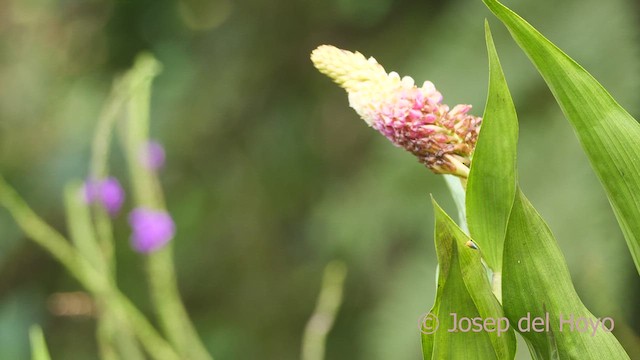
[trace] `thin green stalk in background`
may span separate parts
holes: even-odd
[[[326,338],[333,325],[338,311],[342,302],[344,282],[346,277],[347,268],[343,262],[334,260],[325,267],[321,288],[315,310],[308,322],[303,335],[301,360],[323,360],[325,352]]]
[[[463,183],[459,177],[452,175],[447,174],[443,176],[447,185],[455,204],[458,211],[458,223],[461,229],[467,234],[469,233],[466,215],[465,200],[466,202],[466,192],[465,187]]]
[[[29,335],[31,347],[31,355],[32,360],[51,360],[51,359],[46,343],[41,327],[33,324],[29,330]]]
[[[105,310],[100,303],[97,308],[99,318],[97,324],[96,335],[97,345],[101,360],[119,360],[119,357],[114,345],[115,343],[114,334],[116,334],[115,322],[109,317],[104,315]]]
[[[179,360],[180,358],[171,347],[157,332],[153,327],[134,305],[112,285],[108,277],[98,272],[89,261],[85,258],[75,249],[70,244],[64,237],[38,217],[17,193],[0,177],[0,204],[6,208],[26,235],[46,250],[57,260],[88,290],[92,293],[94,297],[104,299],[104,303],[117,319],[128,325],[154,360]]]
[[[86,265],[95,267],[96,271],[104,275],[108,275],[107,263],[105,254],[98,244],[92,223],[90,211],[88,205],[84,203],[81,198],[82,185],[77,183],[70,183],[65,190],[65,204],[67,219],[67,226],[69,230],[70,237],[78,252],[88,260]],[[109,316],[103,299],[95,298],[98,313],[97,322],[97,330],[96,335],[98,343],[98,347],[102,359],[110,360],[114,360],[118,359],[114,345],[115,344],[114,337],[116,331],[114,319]]]
[[[134,68],[115,81],[110,94],[99,116],[92,144],[92,150],[89,177],[90,181],[97,181],[106,178],[109,174],[109,154],[113,136],[113,130],[117,120],[122,113],[130,94],[129,82],[137,77]],[[97,338],[102,356],[107,359],[114,358],[112,342],[116,346],[118,351],[124,358],[133,360],[144,359],[138,344],[132,337],[131,331],[124,325],[116,321],[112,315],[107,312],[108,308],[99,302],[98,306],[101,313],[97,320]],[[98,203],[94,203],[91,210],[95,232],[94,236],[101,249],[102,254],[105,259],[105,267],[113,280],[116,276],[116,264],[113,234],[111,218],[105,209]]]
[[[90,207],[82,200],[82,185],[78,183],[70,183],[65,191],[65,202],[70,236],[79,253],[88,260],[86,266],[93,266],[115,288],[115,283],[106,258],[97,240],[91,219]],[[97,321],[97,337],[99,344],[99,349],[103,358],[108,359],[118,359],[111,353],[115,351],[112,344],[115,344],[118,352],[128,360],[144,359],[143,355],[127,326],[109,311],[109,306],[102,297],[96,297],[99,314]]]
[[[108,273],[106,261],[104,254],[98,244],[94,230],[91,221],[91,215],[88,207],[82,200],[82,184],[78,183],[70,183],[65,190],[65,204],[67,216],[68,228],[70,233],[70,237],[78,252],[82,256],[88,261],[86,266],[91,266],[98,272],[105,275]]]
[[[119,114],[121,114],[129,96],[128,85],[129,79],[136,76],[132,73],[135,69],[129,72],[119,79],[115,81],[110,95],[98,119],[97,125],[92,144],[92,153],[90,167],[90,179],[99,180],[108,176],[108,165],[109,153],[113,130],[114,126]],[[98,241],[107,260],[108,266],[115,277],[115,268],[114,245],[111,220],[105,209],[97,203],[92,208]]]
[[[140,162],[140,152],[148,142],[149,125],[150,117],[149,113],[151,92],[151,83],[154,77],[159,73],[161,65],[151,55],[140,55],[137,60],[134,69],[135,78],[131,79],[129,84],[131,95],[128,110],[129,115],[126,123],[122,130],[123,140],[133,191],[135,206],[158,210],[166,210],[163,195],[156,173],[144,167]],[[183,357],[189,359],[212,359],[199,337],[180,298],[173,260],[173,249],[170,242],[163,248],[149,255],[147,261],[147,273],[152,301],[160,321],[161,327],[169,340]]]
[[[328,264],[324,269],[324,274],[322,277],[322,286],[315,309],[305,328],[302,337],[302,360],[323,360],[324,356],[327,337],[332,328],[342,301],[342,295],[344,287],[344,282],[347,275],[347,267],[342,261],[334,260]]]

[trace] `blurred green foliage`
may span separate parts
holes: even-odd
[[[328,340],[327,359],[417,359],[420,355],[419,319],[433,305],[436,261],[433,245],[433,212],[427,196],[431,192],[450,214],[455,214],[443,180],[369,129],[348,106],[345,94],[314,70],[308,58],[310,51],[323,42],[374,56],[389,70],[433,81],[450,105],[470,102],[481,115],[487,88],[487,65],[482,27],[485,16],[492,22],[495,40],[520,119],[519,169],[521,186],[552,228],[566,257],[579,295],[595,316],[611,316],[617,321],[615,333],[630,354],[639,353],[640,314],[636,300],[640,294],[640,283],[624,241],[605,196],[569,126],[533,67],[480,1],[336,0],[321,2],[240,0],[128,0],[10,0],[0,3],[0,171],[51,224],[65,232],[62,193],[65,182],[87,175],[90,141],[97,117],[115,75],[129,67],[138,51],[149,50],[163,63],[163,72],[154,84],[152,104],[152,136],[166,144],[168,163],[161,177],[179,230],[175,243],[179,281],[185,302],[208,348],[219,359],[297,359],[303,328],[314,307],[324,265],[333,258],[344,259],[349,268],[343,306]],[[23,359],[28,357],[28,327],[35,322],[42,324],[53,359],[95,359],[94,321],[88,317],[57,316],[51,307],[51,294],[79,289],[62,268],[23,236],[5,211],[0,211],[0,358]],[[636,95],[640,89],[640,54],[638,4],[631,0],[512,1],[506,2],[586,68],[636,117],[640,115]],[[129,249],[127,220],[122,216],[116,220],[118,275],[122,290],[148,310],[141,258]],[[124,179],[124,160],[119,150],[114,151],[113,174]]]

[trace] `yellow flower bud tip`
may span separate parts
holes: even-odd
[[[340,49],[330,45],[322,45],[311,52],[311,59],[317,69],[322,73],[329,77],[342,87],[351,92],[360,90],[363,82],[364,83],[386,78],[387,75],[383,67],[372,57],[368,59],[360,53]]]
[[[441,103],[442,96],[431,82],[427,81],[419,88],[415,85],[415,81],[409,76],[402,77],[396,72],[388,73],[373,57],[367,58],[360,53],[342,50],[330,45],[321,45],[311,53],[311,59],[315,67],[322,73],[328,76],[348,92],[349,104],[367,124],[377,130],[397,146],[403,148],[417,156],[419,161],[436,173],[451,174],[464,178],[468,176],[471,159],[481,122],[481,118],[469,115],[471,105],[458,105],[451,109],[446,105]]]

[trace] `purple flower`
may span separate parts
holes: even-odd
[[[108,178],[100,180],[91,179],[87,180],[84,186],[84,196],[86,203],[90,204],[97,202],[103,206],[111,216],[116,216],[123,204],[125,197],[125,193],[117,179],[113,177],[108,177]]]
[[[139,156],[139,160],[144,167],[151,170],[157,170],[161,169],[164,165],[165,161],[165,151],[163,147],[159,142],[155,141],[148,141],[143,147],[140,151]]]
[[[166,211],[158,210],[154,210],[146,208],[136,208],[129,214],[129,221],[133,232],[131,237],[132,247],[137,251],[143,253],[151,253],[165,246],[175,235],[175,225],[170,215]]]

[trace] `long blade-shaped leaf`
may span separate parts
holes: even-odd
[[[501,306],[493,295],[481,261],[479,252],[465,245],[470,240],[448,215],[434,202],[436,218],[435,243],[440,267],[436,300],[434,307],[430,313],[439,320],[439,327],[435,333],[423,329],[423,351],[424,359],[467,359],[471,358],[490,359],[512,359],[515,352],[515,339],[513,330],[508,328]],[[467,329],[468,322],[462,318],[496,321],[496,323],[480,330]]]
[[[588,331],[580,332],[584,324],[581,318],[593,324],[597,323],[594,316],[586,309],[575,292],[566,264],[555,240],[544,222],[517,187],[515,162],[517,135],[517,116],[497,58],[487,25],[487,45],[489,50],[491,75],[489,98],[485,112],[485,121],[472,168],[467,201],[492,202],[497,198],[504,198],[507,216],[502,218],[507,224],[479,211],[496,211],[496,208],[484,207],[480,204],[468,203],[470,225],[481,219],[492,222],[490,226],[483,224],[471,228],[473,236],[491,234],[505,240],[502,254],[502,290],[504,310],[512,325],[523,334],[534,359],[595,358],[627,358],[625,352],[610,332],[603,331],[601,323],[594,332],[593,325]],[[506,153],[510,155],[503,158],[506,164],[497,163],[496,159]],[[503,177],[496,179],[491,172],[491,167]],[[489,187],[481,183],[484,176],[488,177]],[[561,330],[559,326],[561,320],[567,320]],[[573,315],[573,328],[568,324]],[[502,154],[491,155],[491,150]],[[537,326],[532,328],[535,317]],[[541,328],[538,321],[545,321]],[[608,327],[613,325],[604,321]]]
[[[528,56],[545,80],[567,118],[571,123],[595,171],[602,182],[629,247],[636,266],[640,273],[640,124],[620,106],[602,86],[590,74],[519,16],[496,0],[483,0],[487,6],[508,28],[512,36]]]
[[[503,271],[503,304],[506,315],[527,341],[534,356],[538,359],[553,359],[556,352],[559,359],[629,359],[622,347],[610,332],[614,326],[613,319],[601,320],[589,312],[580,300],[572,284],[569,272],[563,256],[548,226],[521,192],[518,189],[509,220],[504,248]]]
[[[489,29],[488,23],[485,23],[486,37],[490,71],[489,80],[489,91],[482,126],[474,155],[467,187],[467,220],[471,235],[480,246],[486,261],[494,272],[501,272],[504,237],[508,219],[516,190],[516,152],[518,136],[518,126],[516,113]]]

